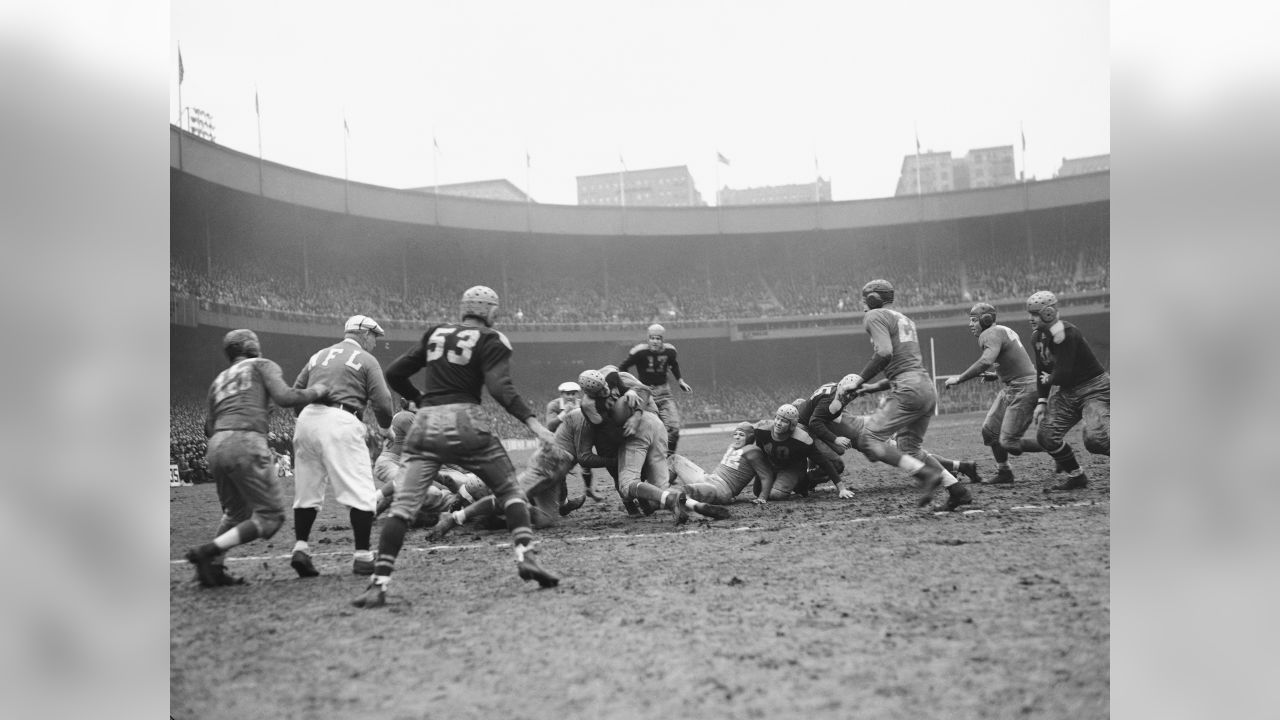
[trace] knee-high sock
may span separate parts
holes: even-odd
[[[374,513],[353,508],[348,511],[354,537],[354,546],[357,551],[369,550],[371,545],[371,535],[374,518]]]
[[[402,547],[407,528],[407,522],[398,516],[392,515],[385,520],[380,535],[378,552],[375,564],[375,575],[390,576],[394,568],[395,561]]]
[[[307,542],[314,523],[318,514],[318,508],[294,508],[295,537],[298,541]]]

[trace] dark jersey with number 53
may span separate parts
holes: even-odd
[[[513,348],[504,334],[492,328],[455,323],[446,323],[429,328],[416,346],[389,365],[385,373],[389,387],[420,406],[436,406],[458,403],[481,404],[481,390],[487,387],[490,394],[504,409],[522,422],[534,414],[529,404],[519,395],[511,379],[509,363]],[[425,391],[420,393],[408,378],[425,367]]]

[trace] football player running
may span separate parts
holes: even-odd
[[[997,473],[988,484],[1006,484],[1014,482],[1014,475],[1008,463],[1009,456],[1018,456],[1025,452],[1043,452],[1043,447],[1033,438],[1023,438],[1032,422],[1037,398],[1035,369],[1017,333],[1008,327],[997,323],[996,307],[981,301],[969,310],[968,325],[970,332],[978,338],[981,356],[961,374],[946,379],[945,390],[994,370],[1003,387],[990,406],[981,429],[982,441],[990,448],[997,465]]]
[[[895,298],[893,286],[885,279],[876,279],[865,284],[860,292],[867,310],[862,325],[873,345],[873,355],[861,373],[847,375],[842,379],[828,408],[832,417],[837,417],[864,382],[883,372],[890,385],[889,399],[869,417],[857,442],[859,451],[872,460],[902,469],[918,481],[922,489],[918,504],[922,507],[929,505],[938,486],[945,487],[949,497],[942,509],[950,511],[973,502],[969,489],[923,450],[923,443],[937,400],[934,382],[925,370],[919,345],[915,323],[892,306]],[[896,447],[888,441],[896,436]]]
[[[1071,448],[1065,441],[1066,433],[1083,420],[1084,446],[1090,453],[1109,456],[1110,436],[1109,374],[1097,359],[1089,344],[1077,326],[1059,318],[1056,295],[1048,291],[1038,291],[1029,297],[1026,304],[1033,330],[1038,397],[1032,421],[1038,425],[1037,441],[1068,474],[1066,480],[1051,490],[1075,490],[1087,487],[1087,477],[1081,469]]]

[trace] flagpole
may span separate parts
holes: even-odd
[[[526,142],[526,188],[525,192],[526,196],[526,222],[527,232],[532,234],[531,215],[531,204],[532,200],[531,193],[532,189],[531,182],[531,158]]]
[[[439,180],[438,176],[439,154],[439,146],[435,128],[433,127],[432,139],[433,147],[432,151],[433,157],[433,222],[439,226]]]
[[[259,185],[259,191],[260,195],[264,195],[263,186],[263,159],[262,144],[261,121],[259,96],[257,87],[255,85],[255,113],[257,120],[257,131],[259,151],[258,156],[259,161],[258,165]]]
[[[919,197],[922,193],[921,188],[920,144],[918,133],[918,122],[915,127],[916,161],[916,168],[915,166],[916,176],[917,194]]]
[[[349,213],[349,128],[344,110],[343,116],[344,138],[344,211]]]
[[[178,47],[178,77],[179,81],[178,94],[178,103],[179,115],[178,120],[180,129],[183,129],[183,123],[182,86],[184,78],[184,69],[181,51],[179,42]],[[179,147],[181,148],[181,142]]]

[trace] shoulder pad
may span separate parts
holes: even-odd
[[[664,350],[668,350],[675,351],[675,348],[673,344],[664,342],[663,344],[663,348]]]
[[[629,351],[629,355],[634,355],[643,350],[648,349],[648,343],[639,343],[631,348]]]
[[[806,429],[800,425],[796,425],[793,429],[792,437],[806,444],[813,445],[813,440]]]
[[[513,351],[513,348],[508,338],[502,332],[497,330],[493,330],[493,331],[508,351]]]

